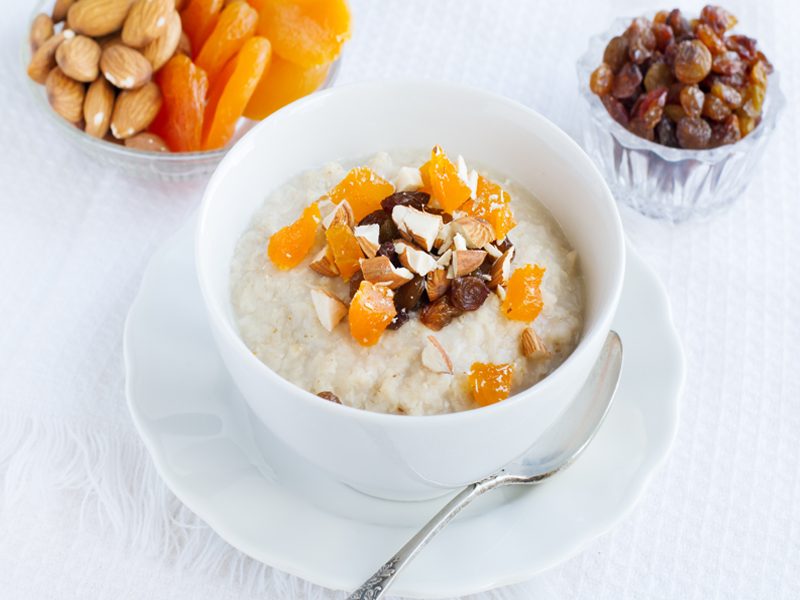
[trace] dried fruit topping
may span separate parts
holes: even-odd
[[[509,319],[524,321],[534,321],[543,308],[543,303],[540,288],[545,269],[536,265],[525,265],[524,267],[518,268],[514,271],[509,279],[507,294],[502,306],[503,311]]]
[[[678,80],[688,84],[697,83],[703,80],[711,70],[713,58],[712,55],[705,45],[700,40],[687,40],[679,43],[676,52],[674,66],[675,75]]]
[[[677,139],[675,122],[665,117],[657,124],[655,132],[658,143],[668,147],[679,147],[678,139]]]
[[[671,104],[667,104],[664,108],[664,114],[667,118],[676,123],[682,118],[686,117],[687,115],[685,111],[681,105]]]
[[[415,310],[422,307],[424,303],[423,297],[426,291],[426,279],[420,275],[415,275],[412,280],[396,290],[394,298],[395,305],[398,310],[402,309],[407,310]]]
[[[359,261],[365,257],[360,246],[352,230],[345,223],[337,223],[326,230],[326,238],[335,258],[335,261],[342,277],[346,281],[361,269]]]
[[[712,94],[706,94],[705,97],[702,111],[702,115],[716,121],[725,121],[731,113],[731,109],[721,100]]]
[[[647,127],[644,121],[638,117],[631,120],[628,127],[629,131],[640,137],[649,141],[655,141],[655,136],[653,128]]]
[[[677,131],[677,136],[680,146],[685,149],[693,149],[695,150],[708,148],[711,136],[711,128],[709,124],[700,117],[684,117],[678,122]]]
[[[410,312],[406,309],[397,309],[397,313],[387,327],[387,329],[392,330],[396,330],[403,326],[410,318]]]
[[[690,117],[699,117],[703,111],[705,95],[696,84],[685,87],[681,92],[680,97],[680,103],[686,115]]]
[[[742,103],[742,96],[736,89],[721,82],[716,82],[711,87],[710,91],[712,95],[720,99],[727,106],[732,109],[740,107]]]
[[[430,200],[430,196],[428,193],[416,191],[406,191],[404,192],[396,192],[385,198],[380,203],[385,213],[391,215],[395,206],[406,206],[414,208],[421,211],[427,206]]]
[[[637,64],[628,61],[620,70],[614,78],[611,90],[611,94],[618,99],[629,98],[635,94],[643,80],[641,72]]]
[[[759,59],[752,67],[748,78],[750,83],[761,87],[767,90],[767,78],[768,72],[765,62]]]
[[[489,296],[489,290],[481,278],[472,276],[470,277],[457,277],[453,280],[449,290],[450,303],[457,309],[461,311],[473,311],[478,310]]]
[[[384,256],[390,259],[394,265],[394,261],[396,254],[394,244],[392,241],[388,241],[380,244],[380,245],[376,253],[376,257]]]
[[[421,313],[420,320],[425,326],[434,331],[439,331],[449,324],[453,319],[463,313],[451,304],[449,296],[450,295],[446,294],[424,307]]]
[[[349,315],[350,330],[353,337],[363,346],[372,346],[377,344],[383,332],[397,314],[393,300],[393,292],[387,288],[363,281],[353,299],[350,306]]]
[[[644,84],[646,92],[651,92],[661,88],[669,89],[674,81],[669,66],[663,62],[652,63],[647,72],[644,79]]]
[[[641,64],[651,56],[656,47],[656,38],[651,28],[650,22],[644,18],[636,18],[623,35],[629,41],[628,53],[630,60],[637,64]]]
[[[484,219],[491,225],[497,239],[503,239],[516,224],[513,214],[508,204],[510,197],[502,188],[479,175],[476,193],[477,198],[466,202],[460,209],[465,215]]]
[[[259,17],[257,12],[245,2],[234,2],[228,4],[222,11],[216,24],[211,34],[203,45],[196,57],[196,64],[206,72],[211,87],[213,88],[220,73],[227,62],[239,53],[246,41],[254,35]]]
[[[149,127],[149,131],[161,137],[173,152],[186,152],[199,151],[201,147],[204,111],[208,89],[208,81],[205,72],[184,55],[176,55],[161,68],[154,79],[161,89],[163,102],[159,113]]]
[[[665,24],[654,23],[652,26],[652,30],[655,36],[656,42],[656,48],[658,51],[663,53],[674,39],[674,34],[671,27]]]
[[[390,220],[390,217],[388,213],[382,209],[377,209],[379,210],[374,211],[363,218],[358,222],[358,226],[366,226],[375,224],[379,225],[383,224],[386,220]]]
[[[603,62],[609,66],[613,73],[617,73],[628,60],[628,49],[629,43],[627,38],[623,36],[617,36],[610,40],[604,52],[603,58]]]
[[[353,274],[349,282],[350,286],[349,293],[351,300],[356,294],[361,284],[364,280],[363,272],[360,270]]]
[[[336,395],[328,391],[324,391],[317,394],[317,396],[323,399],[327,400],[336,404],[343,404],[340,400]]]
[[[380,201],[393,193],[394,189],[392,185],[381,178],[367,167],[359,167],[350,171],[344,179],[329,192],[330,199],[337,204],[346,199],[352,207],[356,221],[360,221],[369,214],[381,208]]]
[[[611,117],[621,125],[627,128],[629,121],[629,117],[627,111],[621,102],[609,94],[607,94],[601,99]]]
[[[661,119],[666,98],[667,90],[662,88],[648,93],[641,97],[637,116],[642,122],[647,129],[653,129]]]
[[[433,147],[429,169],[431,185],[438,202],[445,211],[452,214],[456,210],[470,198],[471,191],[468,185],[459,178],[457,168],[448,158],[439,145]]]
[[[299,219],[293,223],[281,229],[271,236],[268,246],[268,255],[273,264],[282,270],[290,269],[300,263],[313,245],[318,225],[322,219],[316,202],[305,209]]]
[[[718,6],[713,6],[707,5],[702,10],[700,16],[700,21],[709,25],[717,34],[721,36],[735,25],[738,21],[733,15],[724,9]]]
[[[698,25],[696,33],[699,40],[704,43],[711,53],[716,55],[725,52],[727,49],[726,45],[723,41],[714,31],[710,26],[704,23]]]
[[[609,93],[611,90],[614,79],[614,74],[611,68],[606,63],[602,63],[592,74],[590,78],[590,87],[591,91],[599,96],[602,96]]]
[[[187,35],[191,43],[191,47],[195,49],[196,52],[200,50],[214,29],[219,18],[222,9],[225,3],[224,0],[191,0],[181,12],[180,14],[183,30]]]
[[[679,38],[693,34],[690,21],[684,17],[679,9],[675,9],[671,11],[667,20],[667,25],[669,25],[673,31],[675,38]]]
[[[755,85],[750,85],[744,89],[742,96],[743,103],[741,109],[749,116],[755,118],[761,115],[765,98],[765,90],[761,86]]]
[[[725,121],[721,123],[715,123],[712,127],[712,139],[711,144],[715,146],[728,144],[732,144],[740,140],[742,136],[739,119],[736,114],[732,114],[727,117]]]
[[[743,72],[745,68],[745,64],[737,53],[733,51],[727,51],[713,57],[712,66],[712,71],[726,75],[732,75],[738,73]]]
[[[288,104],[317,90],[326,79],[330,65],[326,64],[304,68],[273,53],[269,67],[262,76],[244,112],[244,116],[250,119],[261,120]]]
[[[469,381],[475,401],[482,407],[491,405],[508,398],[513,377],[514,364],[503,364],[479,363],[475,362],[472,366],[469,375]]]

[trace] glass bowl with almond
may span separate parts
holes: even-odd
[[[578,62],[579,91],[589,106],[589,123],[584,129],[584,147],[600,168],[617,200],[648,216],[679,222],[695,216],[708,216],[731,205],[743,192],[756,170],[767,143],[786,104],[775,68],[754,39],[732,31],[738,19],[722,7],[707,5],[694,20],[677,9],[660,11],[650,17],[617,19],[609,30],[590,39],[589,49]]]
[[[342,46],[350,38],[351,16],[347,0],[275,1],[254,0],[229,2],[222,0],[55,0],[43,0],[35,9],[21,53],[28,84],[38,106],[70,143],[101,164],[141,177],[175,181],[194,179],[212,173],[232,145],[261,120],[298,98],[332,85],[338,71]]]

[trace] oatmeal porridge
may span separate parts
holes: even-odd
[[[450,160],[438,146],[432,151],[381,152],[371,158],[343,166],[333,161],[321,169],[300,174],[269,194],[238,242],[230,270],[232,302],[240,337],[260,360],[279,375],[305,390],[348,406],[389,414],[433,415],[479,408],[529,388],[557,368],[576,347],[582,330],[583,298],[577,256],[549,211],[525,188],[492,169]]]

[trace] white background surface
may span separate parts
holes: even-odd
[[[28,98],[18,52],[33,3],[3,0],[0,27],[0,482],[0,598],[137,598],[343,598],[258,565],[228,547],[178,503],[157,479],[126,412],[121,344],[123,322],[151,254],[197,207],[205,183],[173,184],[140,181],[100,168],[62,141]],[[673,227],[622,210],[626,233],[666,284],[687,357],[688,372],[679,432],[672,455],[629,517],[615,530],[571,560],[529,582],[474,596],[475,600],[531,598],[799,598],[800,594],[800,188],[797,98],[800,54],[797,35],[800,7],[795,1],[728,2],[741,24],[738,31],[756,37],[781,74],[789,106],[749,189],[731,211],[707,221]],[[353,1],[355,37],[349,45],[338,84],[380,77],[428,77],[459,81],[507,95],[539,111],[579,140],[583,107],[576,93],[575,63],[591,35],[605,29],[615,17],[668,7],[653,2],[563,1]],[[680,8],[697,14],[703,3],[689,1]],[[200,543],[214,559],[188,549]]]

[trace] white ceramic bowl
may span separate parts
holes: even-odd
[[[523,454],[561,413],[584,382],[605,340],[621,291],[625,259],[623,233],[614,199],[598,170],[575,142],[548,120],[520,104],[488,92],[450,83],[410,80],[381,80],[332,89],[312,95],[273,114],[241,139],[223,160],[207,187],[199,214],[195,251],[199,280],[214,337],[226,366],[256,415],[284,442],[331,476],[369,494],[394,499],[417,499],[433,497],[487,476]],[[552,374],[528,390],[492,406],[455,414],[421,417],[379,414],[333,404],[287,382],[258,360],[239,338],[230,299],[230,263],[237,241],[268,194],[297,172],[318,168],[332,160],[361,157],[385,150],[404,148],[432,148],[435,144],[506,173],[530,189],[552,212],[579,254],[586,285],[585,322],[581,341],[571,356]]]

